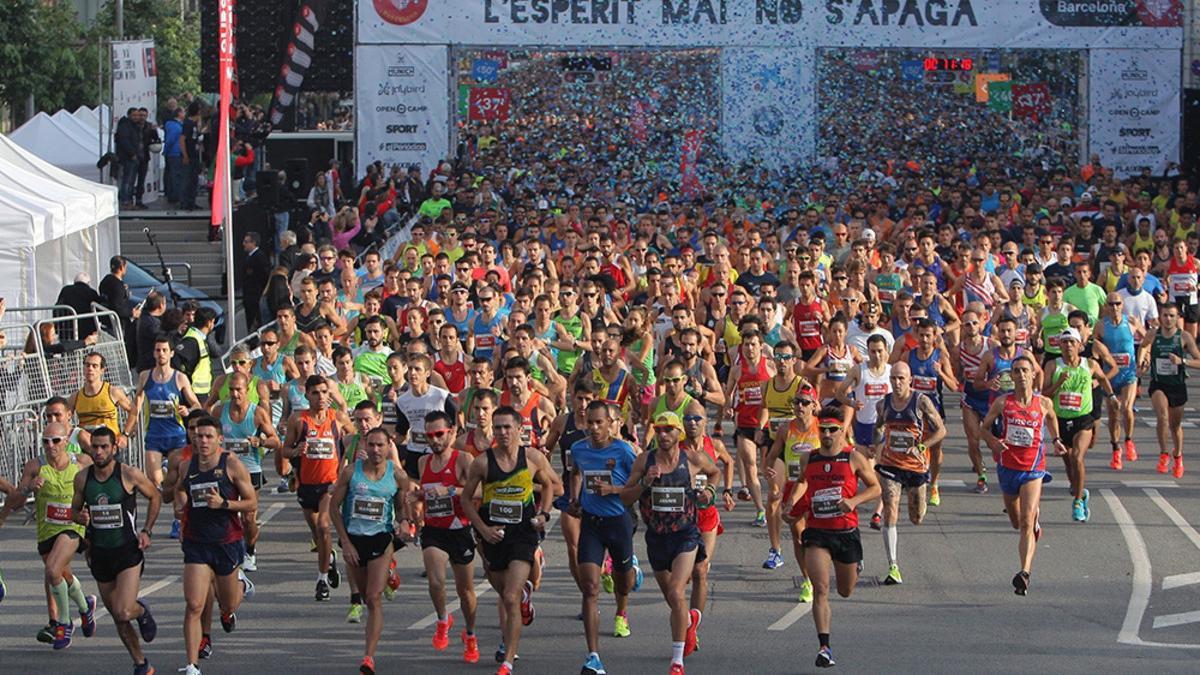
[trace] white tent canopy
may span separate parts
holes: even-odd
[[[64,169],[77,176],[87,179],[97,179],[101,175],[96,166],[99,156],[99,143],[96,137],[87,138],[86,128],[81,124],[65,126],[61,120],[57,120],[43,112],[39,113],[10,134],[10,138],[23,148],[57,167]]]
[[[78,120],[82,122],[90,129],[94,131],[99,128],[101,120],[103,120],[106,128],[111,127],[111,116],[109,106],[102,105],[97,108],[90,108],[86,106],[81,106],[72,113]]]
[[[0,275],[0,296],[8,300],[9,306],[39,306],[53,304],[60,290],[82,271],[89,272],[95,284],[106,271],[108,258],[119,253],[119,229],[117,221],[117,196],[115,188],[85,181],[34,156],[9,139],[0,136],[0,242],[0,264],[6,273]]]

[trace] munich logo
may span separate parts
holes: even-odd
[[[373,0],[374,6],[378,15],[385,21],[392,24],[401,26],[411,24],[419,20],[426,10],[429,0]]]
[[[1121,71],[1121,79],[1124,81],[1146,81],[1149,77],[1148,71],[1135,67],[1130,67]]]

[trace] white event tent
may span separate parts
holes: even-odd
[[[72,282],[78,272],[87,271],[95,284],[108,272],[108,258],[120,252],[116,188],[88,181],[55,166],[26,149],[10,138],[0,135],[0,242],[0,270],[0,296],[6,299],[9,307],[52,305],[63,286]]]
[[[90,129],[81,121],[65,111],[61,111],[54,116],[40,112],[8,136],[17,144],[49,163],[87,180],[98,180],[101,172],[96,166],[101,154],[99,150],[100,145],[96,131]]]

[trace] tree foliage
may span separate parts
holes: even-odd
[[[50,111],[96,101],[96,75],[95,48],[88,49],[85,32],[75,17],[74,8],[64,0],[1,0],[0,5],[0,97],[13,113],[15,123],[23,120],[26,100],[33,95],[37,109]]]
[[[184,93],[199,93],[200,57],[200,18],[197,12],[180,16],[178,1],[174,0],[124,0],[124,34],[127,39],[154,38],[156,47],[158,72],[156,82],[161,100]],[[115,1],[111,0],[102,7],[91,32],[93,36],[111,40],[116,38]]]

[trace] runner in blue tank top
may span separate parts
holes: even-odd
[[[157,487],[162,483],[164,457],[187,444],[187,436],[182,421],[190,409],[200,408],[201,404],[192,390],[187,376],[170,366],[174,352],[169,339],[164,336],[156,340],[154,347],[155,364],[153,368],[140,374],[137,394],[133,403],[133,410],[140,411],[147,402],[148,421],[145,433],[145,464],[146,474]],[[130,415],[126,420],[123,430],[125,436],[130,436],[138,424],[138,415]]]
[[[265,484],[261,460],[266,450],[279,451],[281,443],[266,408],[250,402],[248,398],[249,379],[244,373],[236,372],[230,376],[229,387],[230,401],[220,406],[215,412],[221,424],[225,450],[240,459],[250,473],[252,487],[257,491]],[[255,512],[249,512],[242,515],[245,534],[246,554],[243,566],[246,571],[257,571],[257,565],[255,545],[260,534]]]
[[[1109,434],[1112,451],[1110,466],[1113,470],[1123,470],[1123,460],[1133,461],[1137,459],[1136,447],[1132,439],[1134,420],[1133,408],[1137,393],[1136,352],[1135,331],[1140,339],[1145,331],[1139,320],[1123,314],[1123,297],[1117,292],[1108,293],[1106,304],[1101,311],[1101,318],[1096,327],[1096,337],[1109,351],[1115,364],[1114,368],[1106,373],[1117,396],[1108,399]],[[1124,435],[1122,443],[1120,435],[1122,431]]]

